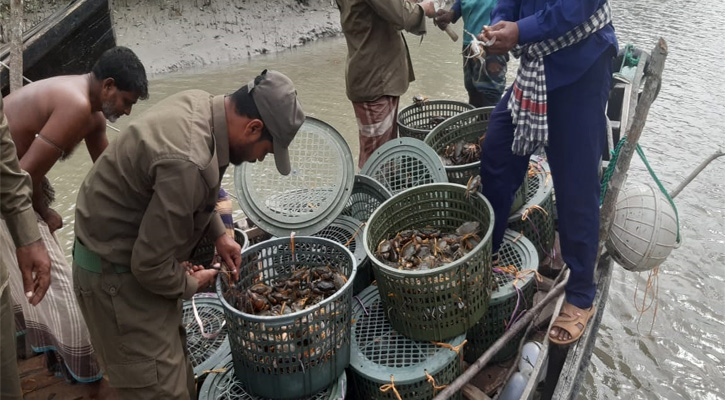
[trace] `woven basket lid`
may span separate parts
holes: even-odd
[[[359,375],[375,382],[389,382],[391,373],[395,376],[395,384],[409,384],[425,378],[423,374],[424,369],[434,376],[457,357],[456,352],[428,341],[415,341],[407,338],[393,329],[387,318],[387,314],[382,305],[377,286],[369,286],[358,295],[353,303],[353,318],[350,368]],[[465,334],[444,342],[454,347],[461,345],[465,339]]]
[[[368,257],[362,242],[364,229],[363,222],[351,217],[340,215],[337,219],[317,233],[312,236],[330,239],[347,247],[353,255],[358,266]]]
[[[204,371],[212,369],[227,356],[231,356],[231,351],[227,335],[227,330],[224,323],[225,319],[224,310],[221,303],[216,295],[196,295],[193,302],[189,300],[183,302],[183,310],[182,323],[186,332],[188,352],[196,376],[200,375]],[[221,331],[216,337],[209,339],[203,337],[193,312],[193,304],[195,304],[200,319],[204,327],[204,332],[211,334]]]
[[[342,211],[342,215],[346,215],[366,223],[371,214],[383,203],[392,196],[389,190],[376,180],[368,176],[359,174],[355,176],[352,192],[346,206]]]
[[[287,177],[278,173],[272,156],[266,158],[263,162],[245,163],[235,168],[234,183],[240,207],[253,223],[265,231],[275,236],[289,236],[293,231],[300,235],[311,235],[329,225],[340,213],[347,203],[352,190],[354,179],[354,170],[353,157],[348,145],[338,131],[324,122],[308,116],[289,148],[292,171]]]
[[[361,170],[361,174],[370,176],[379,182],[394,195],[404,190],[425,184],[432,183],[449,182],[443,165],[440,159],[433,149],[421,141],[416,139],[404,137],[391,140],[385,143],[372,154]]]
[[[252,395],[244,388],[235,375],[233,361],[231,355],[213,368],[219,372],[209,376],[204,382],[199,392],[199,400],[262,400],[262,398]],[[311,396],[305,398],[305,400],[344,400],[347,387],[347,381],[346,374],[342,373],[335,383],[326,389]]]

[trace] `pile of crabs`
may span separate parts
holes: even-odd
[[[453,232],[444,233],[439,229],[428,226],[418,230],[405,230],[398,233],[391,239],[382,240],[377,247],[375,255],[377,259],[391,267],[404,270],[427,270],[436,268],[459,259],[475,248],[480,243],[479,230],[479,222],[470,221],[464,223]]]
[[[336,293],[347,281],[347,277],[335,268],[328,265],[311,267],[307,266],[299,266],[293,269],[291,273],[278,276],[269,284],[262,282],[256,283],[246,290],[240,291],[230,287],[225,297],[232,300],[233,306],[243,312],[256,315],[267,316],[280,316],[303,310],[320,302]]]
[[[448,145],[438,154],[444,166],[461,165],[469,164],[480,160],[481,147],[478,143],[472,142],[459,141]]]

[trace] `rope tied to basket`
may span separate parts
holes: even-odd
[[[194,316],[196,322],[199,327],[201,335],[206,339],[215,339],[222,331],[226,323],[226,318],[222,323],[218,331],[213,333],[206,333],[204,330],[204,326],[203,322],[200,317],[198,310],[195,303],[195,297],[192,297],[192,307]]]
[[[394,376],[392,373],[390,376],[390,382],[391,383],[380,386],[379,390],[383,393],[387,393],[387,392],[392,390],[397,400],[402,400],[402,398],[399,393],[395,386],[394,381]]]
[[[460,345],[456,346],[451,345],[450,343],[431,341],[432,344],[439,347],[443,347],[448,349],[454,351],[457,355],[460,354],[460,351],[467,342],[467,339],[464,339],[464,340]]]
[[[214,373],[214,374],[223,373],[227,372],[228,369],[224,367],[220,368],[217,368],[209,370],[205,370],[200,372],[199,375],[202,375]]]
[[[426,369],[424,369],[424,373],[426,377],[426,381],[430,383],[433,388],[434,394],[439,390],[441,390],[447,387],[449,385],[437,385],[435,379],[432,375],[430,375]]]
[[[532,217],[533,211],[538,211],[544,215],[544,217],[548,217],[549,215],[548,211],[539,205],[536,204],[529,207],[522,213],[521,220],[524,221],[528,221],[532,227],[538,239],[539,245],[543,253],[549,257],[553,259],[553,255],[542,246],[543,240],[539,231]]]

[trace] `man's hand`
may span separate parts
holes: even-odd
[[[52,233],[63,226],[63,221],[61,216],[54,210],[48,207],[44,212],[40,213],[42,218],[48,226],[51,233]]]
[[[433,18],[436,17],[436,13],[435,6],[433,2],[434,0],[424,0],[418,3],[424,11],[424,15],[429,18]]]
[[[190,275],[198,280],[198,286],[197,293],[207,289],[214,283],[218,271],[214,269],[202,269],[193,270]]]
[[[519,37],[519,32],[517,23],[508,21],[501,21],[490,27],[484,27],[483,33],[479,34],[478,39],[484,42],[490,42],[495,39],[495,41],[488,47],[486,49],[487,54],[505,54],[515,47],[518,43]]]
[[[434,19],[434,23],[440,30],[444,31],[447,27],[452,21],[455,15],[455,12],[451,10],[446,11],[446,10],[442,9],[438,10]]]
[[[238,281],[239,275],[238,271],[241,261],[241,246],[227,235],[223,234],[216,239],[215,246],[218,254],[229,269],[233,276],[233,281]]]
[[[35,306],[42,300],[50,285],[50,267],[51,263],[46,249],[41,239],[34,242],[16,249],[16,254],[19,268],[21,272],[25,293],[31,305]]]

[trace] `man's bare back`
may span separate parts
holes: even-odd
[[[100,144],[107,143],[105,132],[105,119],[101,111],[92,112],[91,102],[89,96],[90,76],[86,74],[54,77],[26,85],[23,90],[14,92],[5,99],[6,108],[10,130],[17,149],[18,156],[21,160],[39,133],[43,139],[58,146],[57,150],[63,159],[86,137]]]
[[[50,208],[44,198],[42,185],[45,175],[59,159],[65,159],[84,139],[89,153],[94,162],[109,144],[106,135],[106,119],[113,122],[122,115],[129,115],[133,106],[139,98],[148,98],[148,85],[144,67],[133,52],[127,48],[119,46],[106,51],[96,63],[90,73],[82,75],[71,75],[54,77],[34,82],[12,93],[4,99],[6,117],[22,168],[29,173],[33,181],[33,207],[47,223],[52,232],[62,226],[62,218]]]

